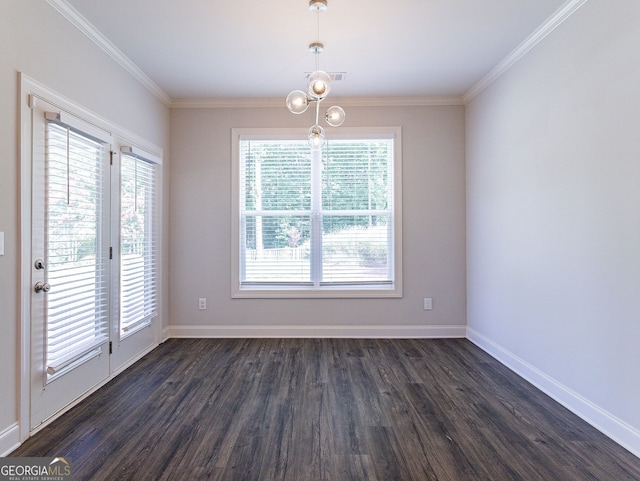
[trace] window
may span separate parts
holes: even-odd
[[[46,273],[46,281],[53,287],[47,295],[46,350],[47,381],[53,378],[75,363],[93,356],[100,350],[99,346],[108,340],[109,305],[108,301],[109,279],[108,260],[104,246],[106,239],[103,227],[108,214],[105,201],[108,172],[108,143],[96,135],[107,135],[100,132],[94,136],[60,122],[57,114],[47,114],[44,197],[43,204],[47,206],[44,229],[48,235],[42,236],[41,244],[46,247],[42,268]]]
[[[127,146],[121,147],[120,194],[120,310],[119,328],[120,337],[123,338],[150,324],[157,313],[158,287],[156,217],[156,173],[158,162],[152,155]]]
[[[46,352],[47,371],[51,379],[67,368],[100,352],[100,345],[109,340],[109,321],[110,259],[108,218],[111,207],[109,200],[109,153],[112,136],[68,115],[61,122],[59,113],[47,112],[46,139],[44,203],[46,210],[42,243],[45,247],[46,281],[53,287],[47,295]],[[157,314],[158,284],[156,218],[156,173],[160,159],[137,148],[121,146],[119,222],[120,247],[119,258],[119,338],[123,339],[149,325]]]
[[[304,132],[234,129],[234,215],[233,238],[234,251],[233,292],[235,297],[401,297],[401,187],[400,130],[388,129],[346,130],[328,140],[322,151],[311,151]]]

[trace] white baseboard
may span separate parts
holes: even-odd
[[[20,446],[20,434],[19,425],[17,422],[0,432],[0,456],[6,456],[16,449]]]
[[[316,325],[310,326],[284,325],[264,326],[253,325],[249,326],[222,325],[216,326],[209,325],[205,326],[186,325],[182,326],[174,325],[169,327],[169,338],[176,338],[462,338],[466,337],[466,326],[462,325],[450,326],[420,326],[416,325],[390,326]]]
[[[161,341],[160,339],[160,344],[164,343],[166,341],[170,338],[170,335],[169,326],[165,326],[164,328],[163,326],[161,337],[162,335]]]
[[[554,379],[501,346],[471,328],[467,328],[467,338],[472,342],[519,375],[578,416],[609,437],[636,456],[640,457],[640,431],[631,426]]]

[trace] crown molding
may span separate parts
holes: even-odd
[[[358,97],[348,98],[332,97],[333,103],[338,103],[344,107],[400,107],[423,106],[460,106],[465,104],[462,96],[450,96],[448,97]],[[169,107],[175,109],[195,109],[199,108],[208,109],[221,109],[228,108],[232,109],[243,108],[285,108],[285,102],[284,98],[221,98],[199,99],[173,99]]]
[[[465,93],[462,98],[465,104],[472,100],[507,71],[523,57],[589,0],[569,0],[540,26],[515,49],[485,76]]]
[[[44,0],[50,5],[120,65],[130,74],[167,106],[171,105],[172,99],[149,77],[132,61],[72,6],[65,0]]]
[[[186,98],[184,99],[173,99],[170,105],[171,109],[205,109],[216,108],[223,109],[227,108],[231,109],[244,108],[269,108],[286,107],[284,99],[266,98],[194,98]]]
[[[423,106],[447,106],[464,105],[464,99],[460,96],[421,96],[416,97],[363,97],[341,98],[336,99],[341,105],[357,107],[400,107]]]

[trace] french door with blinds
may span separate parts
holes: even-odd
[[[150,327],[157,315],[156,218],[156,159],[129,145],[123,145],[110,133],[38,99],[32,109],[32,213],[31,237],[32,263],[31,326],[31,426],[32,430],[125,366],[154,343],[155,335]]]

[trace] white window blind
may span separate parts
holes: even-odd
[[[154,162],[141,157],[134,153],[133,149],[126,147],[122,149],[120,172],[121,176],[120,193],[120,334],[121,338],[151,324],[153,318],[157,315],[158,293],[158,250],[155,232],[156,224],[156,174],[157,166]]]
[[[306,140],[283,139],[269,140],[263,135],[256,138],[239,138],[239,165],[239,286],[241,290],[280,289],[394,289],[396,280],[395,259],[395,148],[393,136],[350,138],[329,141],[321,152],[312,152]]]
[[[46,311],[46,363],[48,376],[54,376],[75,363],[92,356],[100,345],[108,340],[109,299],[108,247],[103,244],[103,236],[106,178],[105,167],[108,163],[108,146],[96,138],[55,122],[47,122],[46,147],[46,246],[46,276],[52,290],[47,294]]]
[[[393,284],[393,261],[393,230],[394,226],[393,209],[393,139],[373,139],[369,140],[349,140],[328,142],[322,161],[322,284]]]
[[[311,282],[309,248],[311,213],[311,158],[307,142],[257,141],[242,141],[241,148],[242,156],[241,169],[243,181],[241,186],[243,277],[243,283],[256,284],[295,284]]]

